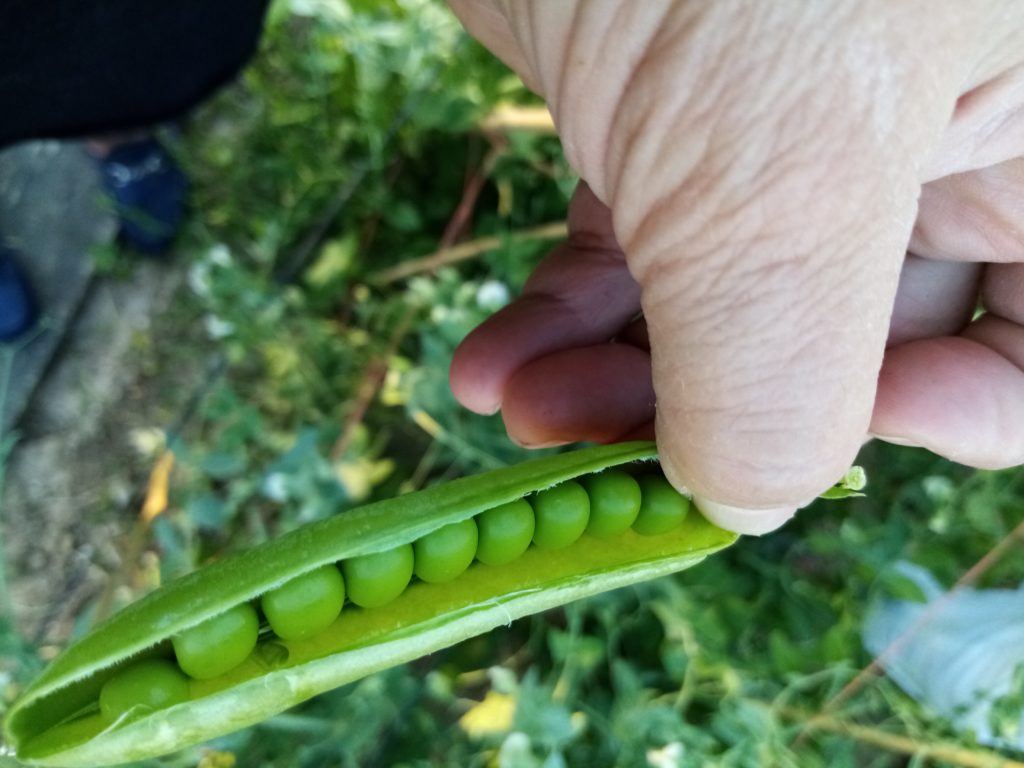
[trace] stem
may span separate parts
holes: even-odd
[[[449,432],[424,410],[420,409],[412,412],[411,417],[414,423],[436,441],[454,450],[457,454],[469,457],[481,467],[487,469],[497,469],[507,465],[504,462],[455,434]]]
[[[340,435],[333,445],[330,454],[331,463],[337,463],[343,459],[369,408],[385,380],[391,358],[396,354],[401,343],[407,334],[413,321],[420,311],[416,305],[408,305],[405,310],[390,338],[384,352],[369,364],[365,370],[356,392],[352,410]]]
[[[495,142],[491,147],[477,169],[470,175],[465,183],[462,196],[445,229],[439,244],[439,249],[449,249],[459,239],[462,232],[466,229],[480,195],[487,180],[504,150],[504,143]]]
[[[533,107],[513,106],[509,105],[497,108],[482,121],[481,126],[487,132],[518,130],[552,135],[556,132],[552,117],[547,108],[542,106]]]
[[[814,731],[825,731],[848,737],[860,742],[892,752],[943,761],[965,768],[1024,768],[1024,763],[1004,757],[995,752],[981,749],[969,749],[950,742],[940,741],[925,743],[908,736],[891,733],[875,727],[853,724],[829,715],[814,715],[789,707],[780,707],[776,711],[788,720],[803,722],[803,733]]]
[[[332,447],[330,454],[331,462],[336,463],[343,458],[378,391],[385,381],[390,360],[397,352],[419,311],[417,305],[409,304],[391,337],[383,354],[369,364],[356,391],[355,404],[342,432]],[[450,249],[454,240],[466,225],[473,211],[484,184],[500,155],[501,149],[494,145],[466,183],[461,200],[446,227],[439,244],[439,251]]]
[[[448,248],[444,248],[420,258],[407,261],[390,268],[371,273],[366,282],[376,286],[384,286],[407,278],[420,273],[432,271],[443,266],[470,259],[500,247],[505,242],[538,239],[559,239],[567,236],[566,222],[554,222],[500,236],[486,236]]]

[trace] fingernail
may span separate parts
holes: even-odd
[[[893,444],[902,446],[918,448],[923,447],[918,443],[904,437],[888,436],[875,433],[871,433],[871,437]]]
[[[568,441],[562,440],[551,440],[545,441],[541,440],[530,442],[532,441],[523,441],[513,437],[512,440],[518,445],[523,448],[530,449],[541,449],[562,446],[568,444]]]
[[[745,535],[760,535],[774,531],[794,516],[797,511],[795,507],[780,507],[760,509],[749,509],[730,506],[694,495],[693,501],[704,516],[721,528]]]

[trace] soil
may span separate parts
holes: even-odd
[[[109,248],[115,227],[103,210],[101,196],[78,147],[48,144],[16,148],[0,155],[0,231],[20,252],[41,297],[48,320],[44,331],[22,348],[0,349],[0,355],[14,355],[8,399],[1,406],[6,434],[16,434],[16,443],[6,462],[6,481],[0,489],[0,538],[15,626],[45,657],[66,640],[85,607],[136,565],[122,562],[126,549],[124,538],[134,526],[152,463],[136,446],[138,435],[157,434],[172,421],[204,367],[202,328],[188,299],[184,259],[173,254],[160,260],[130,259],[122,275],[99,274],[90,253]]]

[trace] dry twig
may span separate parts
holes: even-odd
[[[505,242],[538,239],[559,239],[567,236],[567,227],[565,222],[554,222],[499,236],[488,236],[465,242],[449,248],[444,248],[420,258],[411,260],[371,274],[368,279],[369,284],[381,286],[409,278],[414,275],[435,270],[439,267],[470,259],[501,246]]]
[[[814,715],[795,709],[785,707],[775,710],[786,719],[803,722],[802,735],[816,731],[825,731],[849,737],[857,741],[892,752],[943,761],[965,768],[1024,768],[1024,763],[1004,757],[995,752],[983,749],[971,749],[947,741],[922,742],[908,736],[889,732],[875,727],[849,723],[829,715]]]

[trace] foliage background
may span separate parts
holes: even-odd
[[[166,510],[133,532],[128,589],[82,613],[80,630],[105,611],[207,561],[348,507],[521,459],[527,454],[507,441],[498,417],[477,417],[457,407],[446,387],[452,349],[469,330],[516,292],[550,241],[521,235],[540,225],[562,221],[575,180],[551,134],[484,125],[495,108],[538,104],[513,75],[462,32],[444,6],[425,0],[281,0],[272,6],[260,54],[239,82],[192,116],[182,153],[194,183],[194,213],[182,240],[181,257],[190,261],[188,286],[173,317],[175,332],[163,340],[207,361],[202,379],[150,433],[135,435],[140,452],[155,464],[168,446],[175,454]],[[910,593],[892,569],[901,558],[925,565],[949,585],[1015,529],[1024,497],[1020,472],[973,472],[917,451],[872,444],[861,457],[870,478],[868,498],[812,505],[779,534],[743,541],[695,570],[536,616],[402,668],[372,676],[247,731],[151,764],[173,766],[695,766],[817,766],[994,765],[968,734],[957,733],[879,676],[833,707],[832,698],[870,661],[859,640],[863,616],[881,595]],[[386,271],[452,245],[489,236],[498,243],[462,261],[396,279]],[[37,654],[7,626],[0,653],[20,661],[3,674],[6,698],[39,666]],[[1020,559],[1013,547],[981,576],[981,586],[1015,586],[1022,578]]]

